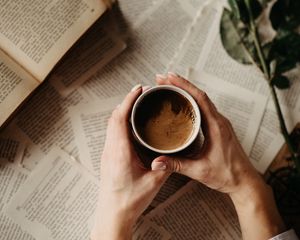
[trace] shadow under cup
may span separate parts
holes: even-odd
[[[131,117],[131,121],[134,134],[139,143],[146,148],[157,153],[164,154],[170,154],[179,152],[187,148],[197,137],[199,133],[201,120],[199,108],[192,96],[182,89],[169,85],[162,85],[153,87],[141,94],[134,104]]]

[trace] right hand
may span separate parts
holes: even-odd
[[[156,166],[160,166],[163,170],[162,163],[168,171],[180,173],[199,181],[209,187],[224,193],[228,193],[236,209],[239,218],[242,234],[244,240],[253,240],[251,239],[263,240],[268,239],[286,230],[286,228],[280,216],[275,203],[271,188],[266,184],[258,173],[251,164],[238,140],[228,119],[221,115],[205,93],[183,78],[174,74],[169,74],[164,78],[157,76],[157,84],[171,84],[183,89],[190,93],[194,98],[198,104],[202,115],[202,129],[205,139],[198,158],[192,159],[178,157],[162,156],[156,159],[152,163],[152,169]]]
[[[159,85],[163,85],[168,84],[176,86],[186,91],[192,95],[198,104],[202,115],[202,128],[205,139],[204,143],[197,159],[189,159],[180,157],[162,156],[153,162],[152,166],[158,165],[160,166],[164,163],[167,170],[173,172],[177,172],[192,178],[204,184],[213,189],[226,193],[233,194],[248,185],[258,185],[255,183],[264,184],[262,179],[251,164],[236,136],[229,120],[219,113],[214,105],[205,93],[199,89],[187,80],[174,74],[170,73],[165,77],[158,75],[156,80]]]

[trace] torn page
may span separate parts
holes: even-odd
[[[147,215],[147,218],[166,229],[172,236],[171,239],[176,239],[180,240],[184,239],[199,240],[213,240],[218,239],[239,240],[242,238],[238,220],[234,207],[229,197],[226,195],[210,189],[198,183],[192,181],[182,188],[167,201],[160,205]]]
[[[69,113],[72,125],[74,132],[76,145],[78,146],[78,150],[79,158],[82,164],[88,169],[96,176],[100,179],[100,160],[104,145],[106,133],[107,123],[110,116],[112,112],[119,103],[121,103],[123,96],[111,98],[101,101],[91,102],[87,105],[87,104],[69,108]]]
[[[55,147],[39,164],[10,203],[6,210],[7,214],[26,231],[33,235],[36,239],[51,240],[60,240],[89,239],[90,233],[92,226],[98,198],[99,182],[78,164],[70,159],[70,156]],[[143,236],[149,236],[148,240],[152,236],[166,236],[166,232],[164,232],[159,228],[155,231],[155,225],[147,224],[141,224],[141,229],[135,229],[140,239],[148,239]],[[157,238],[161,240],[167,238]]]
[[[68,113],[68,107],[88,102],[78,91],[72,92],[67,98],[63,98],[50,83],[47,82],[42,85],[30,100],[17,115],[14,120],[15,125],[19,131],[18,135],[21,136],[24,142],[33,148],[37,148],[45,154],[48,153],[53,146],[58,146],[73,156],[77,158],[77,147],[74,141],[74,135],[70,119]],[[26,158],[26,155],[22,163],[30,169],[31,169],[37,164],[31,160],[33,159],[39,160],[41,158]],[[32,154],[36,153],[34,150]]]
[[[164,0],[157,3],[146,13],[141,22],[132,32],[128,41],[128,47],[118,58],[113,60],[112,63],[102,69],[83,85],[84,89],[97,99],[102,99],[123,94],[130,91],[133,85],[138,83],[142,83],[146,85],[150,85],[154,84],[154,78],[156,73],[161,73],[165,72],[168,64],[177,50],[179,44],[182,40],[189,26],[192,22],[196,13],[196,9],[192,7],[192,1]],[[204,0],[199,2],[204,4]]]
[[[253,145],[264,111],[267,101],[267,97],[263,95],[259,94],[230,83],[214,76],[201,72],[191,70],[190,79],[201,89],[205,91],[221,113],[231,121],[236,134],[246,153],[249,155]]]
[[[212,36],[219,25],[220,19],[223,9],[219,1],[207,1],[207,3],[200,7],[189,32],[181,44],[181,46],[175,55],[172,61],[169,65],[169,71],[175,72],[180,75],[186,77],[188,76],[188,68],[195,68],[198,60],[202,53],[205,49],[204,47],[208,44],[207,41],[211,41]]]

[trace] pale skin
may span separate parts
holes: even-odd
[[[239,142],[229,121],[221,115],[205,93],[183,78],[175,74],[170,73],[166,76],[158,75],[156,79],[158,85],[169,84],[184,89],[192,95],[198,104],[202,115],[202,127],[205,137],[205,142],[197,159],[187,159],[165,156],[161,156],[153,160],[150,170],[144,168],[132,144],[132,135],[129,120],[131,110],[134,103],[143,90],[141,86],[137,87],[127,95],[122,103],[114,111],[108,125],[106,141],[101,161],[101,179],[98,209],[94,227],[91,234],[91,240],[98,240],[106,239],[115,240],[126,240],[132,238],[132,228],[138,218],[151,202],[163,184],[172,172],[178,172],[202,183],[211,188],[229,195],[237,212],[244,240],[265,240],[281,233],[286,229],[276,207],[272,191],[253,167]]]

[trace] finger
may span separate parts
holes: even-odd
[[[169,85],[171,84],[170,81],[169,81],[167,76],[161,74],[157,74],[156,77],[156,83],[159,85]]]
[[[141,84],[139,84],[132,88],[131,92],[127,94],[127,95],[123,101],[118,109],[121,116],[125,118],[126,120],[128,119],[133,105],[135,101],[142,92],[142,88]]]
[[[196,180],[203,179],[206,174],[207,176],[207,172],[204,163],[200,162],[202,159],[197,160],[183,159],[176,157],[165,156],[161,156],[153,160],[151,167],[152,169],[153,170],[169,172],[174,172],[179,173],[194,179]]]
[[[168,78],[171,84],[183,89],[184,90],[188,92],[192,95],[199,105],[199,106],[204,113],[207,117],[215,117],[217,113],[217,111],[214,105],[209,98],[206,93],[198,88],[186,79],[180,76],[173,73],[168,73]]]
[[[144,92],[150,89],[152,87],[147,85],[142,87],[142,92]]]

